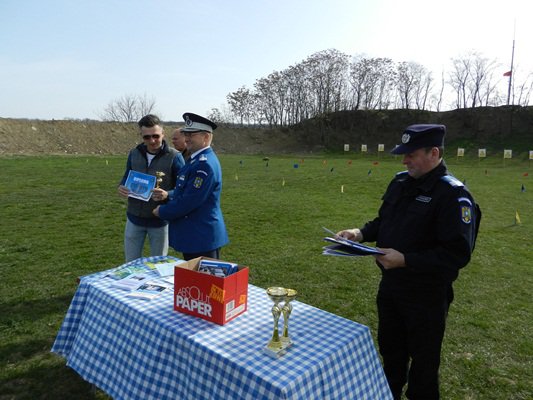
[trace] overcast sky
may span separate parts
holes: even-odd
[[[474,50],[501,63],[502,74],[509,69],[514,34],[516,75],[533,72],[533,1],[529,0],[402,0],[75,0],[0,0],[0,117],[49,119],[86,118],[97,119],[109,102],[124,95],[145,95],[155,99],[157,111],[164,120],[179,120],[186,110],[205,115],[213,107],[222,107],[226,102],[226,95],[242,86],[252,87],[256,80],[300,62],[316,52],[333,48],[351,56],[362,54],[371,57],[386,57],[396,61],[415,61],[433,71],[436,77],[450,68],[450,60]],[[507,80],[502,76],[502,86]]]

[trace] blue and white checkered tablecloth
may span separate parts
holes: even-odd
[[[289,331],[294,345],[278,360],[263,353],[263,349],[271,338],[273,326],[271,310],[272,304],[263,289],[250,285],[248,291],[248,311],[222,326],[191,316],[173,311],[173,292],[169,290],[149,301],[128,296],[126,291],[112,287],[112,279],[106,276],[109,270],[82,278],[51,350],[65,357],[68,365],[87,381],[94,384],[116,399],[192,399],[304,399],[392,399],[369,329],[365,326],[297,301],[293,302]],[[161,257],[150,257],[134,261],[126,265],[147,261],[157,261]],[[155,279],[158,272],[152,271]]]

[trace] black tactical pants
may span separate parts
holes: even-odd
[[[392,287],[382,283],[378,292],[377,301],[379,322],[378,327],[378,341],[380,352],[383,358],[384,370],[390,387],[395,400],[400,399],[404,385],[408,384],[406,394],[407,398],[413,400],[422,399],[426,400],[439,399],[439,392],[438,373],[440,362],[440,355],[447,313],[449,305],[446,287],[438,288],[426,288],[419,290]]]

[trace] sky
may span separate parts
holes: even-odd
[[[533,1],[527,0],[286,0],[0,0],[0,118],[61,119],[99,119],[108,104],[123,96],[144,96],[155,100],[155,110],[163,120],[179,121],[184,111],[207,115],[211,109],[225,107],[227,95],[243,86],[252,89],[256,80],[301,62],[314,53],[333,48],[351,56],[386,57],[396,62],[413,61],[423,65],[440,78],[442,71],[451,71],[450,60],[474,51],[501,64],[502,75],[509,70],[514,39],[515,78],[533,72]],[[502,85],[506,86],[507,78],[502,77]]]

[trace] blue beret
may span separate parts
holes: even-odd
[[[212,132],[218,127],[215,123],[203,117],[193,113],[184,113],[183,118],[185,122],[185,127],[180,130],[186,132],[196,132],[203,131]]]
[[[398,146],[391,151],[392,154],[407,154],[421,148],[432,147],[444,147],[444,137],[446,132],[446,128],[444,125],[432,124],[415,124],[407,127],[403,133],[401,140],[402,140],[402,144]]]

